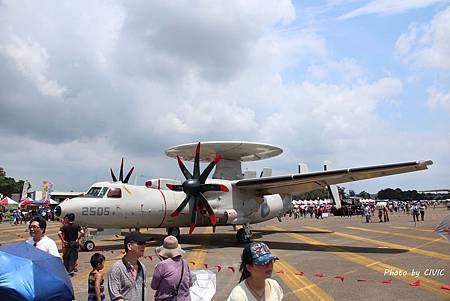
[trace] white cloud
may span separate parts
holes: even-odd
[[[446,0],[374,0],[361,7],[357,8],[337,18],[340,20],[344,20],[364,15],[373,14],[381,14],[385,15],[396,14],[405,12],[409,10],[427,7],[438,3],[447,2]]]
[[[362,67],[354,59],[348,58],[344,58],[344,59],[332,61],[326,61],[325,63],[318,65],[319,64],[308,66],[308,72],[312,78],[320,80],[324,80],[328,77],[335,74],[337,77],[342,78],[345,82],[358,81],[362,81],[365,72]]]
[[[44,95],[56,97],[62,96],[66,89],[58,84],[57,81],[49,79],[48,76],[49,56],[45,48],[40,45],[39,43],[31,41],[27,41],[18,37],[13,37],[9,40],[4,41],[5,45],[0,47],[0,53],[1,53],[11,59],[15,64],[18,70],[25,76],[31,80],[39,91]]]
[[[200,101],[196,103],[185,104],[175,110],[177,112],[168,112],[158,120],[156,130],[163,133],[182,134],[193,134],[195,135],[207,133],[241,133],[247,131],[254,131],[257,127],[257,123],[255,119],[255,114],[251,109],[231,103],[227,101]]]
[[[419,27],[415,24],[411,25],[408,31],[400,36],[397,41],[395,47],[396,54],[406,63],[413,63],[419,66],[436,69],[449,70],[450,68],[450,10],[450,6],[434,16],[430,23]]]
[[[379,119],[375,110],[378,103],[398,94],[402,88],[402,82],[395,78],[384,78],[372,83],[363,83],[350,86],[340,85],[313,84],[307,82],[289,87],[284,95],[289,101],[280,103],[277,111],[270,115],[268,121],[260,125],[259,137],[264,137],[266,141],[289,141],[290,146],[299,145],[309,148],[311,141],[316,141],[315,147],[321,146],[325,147],[330,144],[342,145],[338,152],[349,150],[346,148],[355,146],[345,145],[343,141],[349,141],[357,137],[364,137],[366,133],[378,127]],[[299,134],[302,138],[299,142],[296,138]],[[330,148],[327,152],[334,152]]]
[[[395,47],[396,54],[400,57],[406,55],[411,51],[414,46],[417,36],[417,25],[413,24],[409,26],[409,30],[408,32],[401,35],[396,42]]]
[[[441,107],[444,107],[450,114],[450,92],[448,93],[438,91],[434,89],[429,89],[428,92],[428,100],[427,102],[430,109],[435,110]]]
[[[393,76],[381,78],[368,73],[357,61],[349,57],[334,57],[325,37],[314,29],[284,30],[297,21],[292,3],[288,1],[256,1],[222,2],[200,1],[193,5],[190,1],[130,2],[99,1],[55,2],[12,1],[0,8],[0,39],[3,46],[16,45],[8,52],[2,47],[0,81],[0,152],[1,164],[13,177],[24,178],[32,176],[34,183],[46,179],[53,180],[56,189],[85,189],[96,180],[108,179],[108,167],[115,167],[122,154],[140,170],[138,174],[176,178],[180,174],[174,161],[164,157],[163,150],[169,146],[202,140],[239,140],[262,141],[279,145],[286,150],[285,156],[263,163],[273,165],[275,174],[291,173],[299,159],[320,164],[324,159],[332,159],[337,167],[404,161],[404,149],[395,145],[402,137],[379,115],[378,106],[402,93],[403,81]],[[423,158],[424,151],[413,144],[422,142],[412,139],[415,160]],[[317,81],[301,81],[310,65],[309,71],[317,75]],[[295,78],[286,83],[282,77],[292,69]],[[64,98],[56,103],[52,98],[63,94]],[[11,43],[11,36],[20,37],[19,42]],[[343,80],[329,81],[334,75]],[[29,81],[41,89],[30,87]]]

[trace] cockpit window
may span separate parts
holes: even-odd
[[[121,189],[119,188],[112,188],[108,191],[107,196],[107,197],[112,198],[121,198],[122,196]]]
[[[98,197],[99,194],[102,188],[100,187],[91,187],[87,193],[86,193],[85,197]]]
[[[106,193],[108,189],[108,187],[103,187],[99,193],[98,196],[102,198]]]

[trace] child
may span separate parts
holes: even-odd
[[[104,284],[104,279],[102,273],[100,272],[104,267],[105,258],[102,254],[96,253],[91,256],[90,262],[93,269],[90,273],[88,279],[88,301],[105,301]]]

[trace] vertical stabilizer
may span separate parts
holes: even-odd
[[[308,167],[306,163],[300,162],[298,165],[298,173],[300,174],[304,174],[309,172],[309,171]]]
[[[272,175],[272,169],[270,168],[263,168],[260,174],[260,178],[267,177],[271,177]]]

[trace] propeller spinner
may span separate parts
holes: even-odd
[[[191,221],[189,233],[190,234],[194,231],[196,224],[198,207],[203,206],[207,210],[210,221],[212,225],[216,225],[216,216],[208,201],[203,194],[204,192],[215,191],[229,192],[228,188],[224,185],[220,184],[204,184],[207,178],[216,164],[220,161],[221,157],[217,155],[209,164],[200,175],[200,141],[197,145],[194,163],[194,170],[193,174],[190,173],[177,154],[177,161],[182,172],[186,179],[181,185],[169,184],[165,186],[174,191],[182,191],[186,193],[186,198],[181,203],[176,210],[175,210],[169,215],[172,217],[178,216],[188,203],[192,202]]]
[[[124,160],[122,157],[121,163],[119,177],[119,181],[123,182],[124,183],[128,183],[129,180],[134,170],[134,166],[131,168],[125,178],[124,180],[123,175],[123,170]],[[111,175],[113,182],[117,182],[117,179],[112,169],[112,168],[110,169]]]

